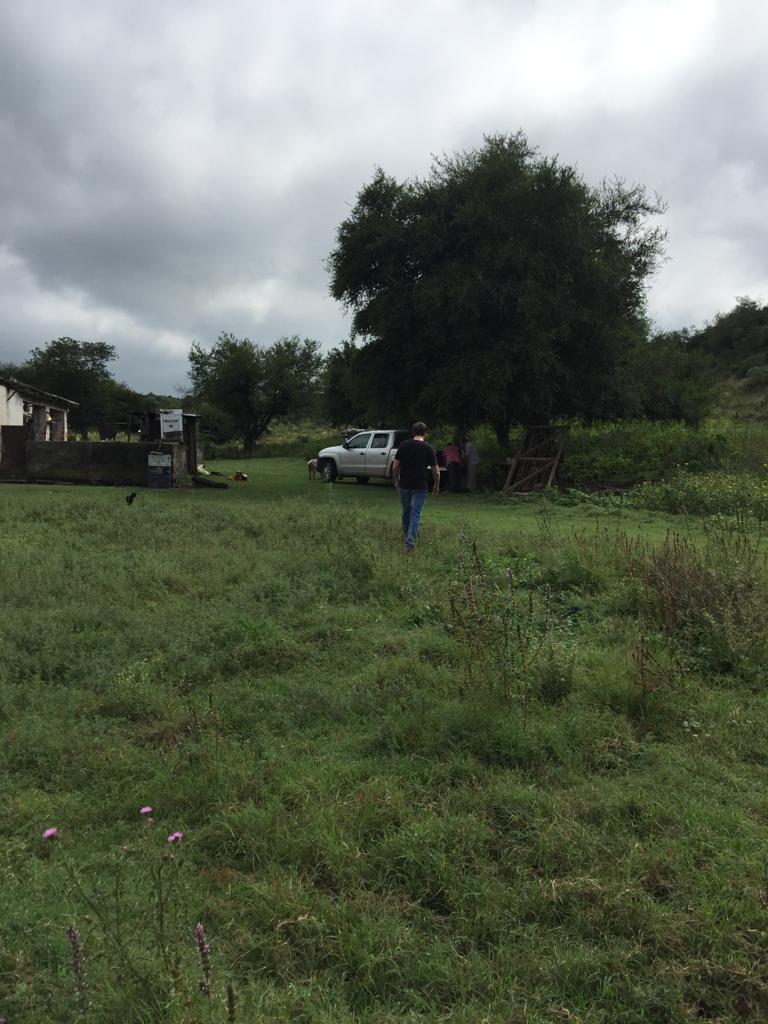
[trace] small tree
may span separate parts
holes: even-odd
[[[209,351],[194,342],[189,354],[190,368],[189,374],[195,399],[212,403],[230,417],[242,435],[244,446],[249,452],[275,417],[301,413],[311,406],[323,361],[316,341],[297,337],[283,338],[268,347],[259,346],[246,338],[240,339],[225,331]]]

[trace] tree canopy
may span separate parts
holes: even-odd
[[[353,333],[365,342],[356,357],[357,372],[369,382],[370,416],[435,417],[463,426],[491,421],[502,439],[512,423],[544,421],[571,415],[591,419],[622,414],[621,366],[635,346],[647,336],[645,283],[662,255],[664,232],[653,219],[664,207],[642,187],[617,180],[590,188],[573,168],[538,153],[521,133],[487,137],[482,148],[435,160],[427,179],[399,182],[380,169],[358,195],[352,213],[338,228],[336,246],[328,258],[332,294],[353,313]]]
[[[747,296],[738,297],[733,309],[725,314],[719,314],[704,327],[694,332],[684,332],[692,350],[707,354],[717,363],[734,375],[747,377],[756,369],[761,370],[768,367],[768,305],[762,305]]]
[[[337,347],[329,351],[325,358],[322,379],[322,410],[324,415],[333,426],[349,425],[355,423],[366,422],[370,403],[370,394],[359,365],[360,351],[352,341],[346,340]]]
[[[312,404],[322,363],[318,342],[295,336],[278,340],[270,346],[259,346],[247,338],[240,339],[225,331],[209,350],[194,343],[189,354],[190,374],[194,398],[210,403],[228,415],[242,435],[245,448],[250,450],[275,417],[302,412]]]
[[[43,389],[79,403],[79,407],[71,411],[69,418],[72,428],[85,437],[90,427],[110,421],[123,420],[136,411],[141,400],[139,395],[125,385],[115,380],[108,366],[117,358],[115,346],[101,342],[84,342],[68,337],[61,337],[49,342],[46,346],[33,349],[26,364],[19,368],[19,376]]]

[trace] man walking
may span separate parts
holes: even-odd
[[[393,477],[395,488],[399,491],[402,508],[402,526],[406,553],[413,551],[418,538],[421,517],[427,495],[429,484],[429,471],[431,471],[432,494],[438,496],[440,486],[440,476],[435,449],[425,441],[427,426],[420,421],[412,425],[412,439],[404,441],[400,446],[393,464]]]

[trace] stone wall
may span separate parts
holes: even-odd
[[[150,452],[159,451],[172,454],[174,486],[179,486],[186,469],[186,447],[181,444],[165,442],[159,443],[48,441],[26,441],[27,479],[141,486],[146,486],[148,478],[147,461]]]

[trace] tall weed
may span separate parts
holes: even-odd
[[[670,480],[657,483],[645,482],[632,490],[629,500],[633,506],[651,510],[677,514],[704,515],[751,515],[760,522],[768,520],[768,476],[748,473],[685,473],[678,473]]]
[[[639,549],[630,562],[631,569],[642,579],[645,589],[645,612],[667,636],[678,642],[695,661],[710,671],[752,675],[761,673],[768,651],[765,628],[768,615],[768,584],[766,578],[766,560],[761,550],[761,539],[754,536],[739,523],[717,521],[706,524],[704,545],[696,545],[689,538],[671,532],[660,547]]]
[[[525,705],[531,691],[534,667],[547,637],[550,620],[548,594],[539,600],[532,590],[521,595],[512,568],[497,576],[483,563],[475,543],[459,555],[459,570],[451,585],[449,600],[451,630],[460,651],[461,676],[460,692],[464,695],[480,692],[487,696],[508,701],[515,696]]]

